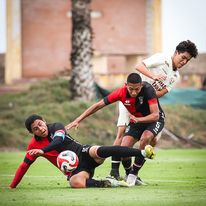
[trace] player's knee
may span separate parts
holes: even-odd
[[[82,178],[77,176],[72,176],[74,177],[70,178],[70,186],[73,188],[85,188],[86,186],[86,180]]]
[[[153,138],[153,137],[149,132],[148,135],[146,134],[142,137],[141,138],[139,142],[140,146],[140,149],[144,149],[144,148],[147,144],[151,144],[151,142]]]
[[[97,151],[100,146],[92,146],[89,151],[89,155],[93,158],[98,158]]]
[[[143,134],[140,140],[141,141],[146,142],[150,142],[154,137],[153,133],[151,131],[147,131],[147,129]]]

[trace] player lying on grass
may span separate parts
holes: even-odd
[[[164,126],[164,113],[161,107],[160,107],[156,93],[152,85],[146,82],[142,82],[140,75],[136,73],[130,73],[127,78],[126,84],[112,92],[107,96],[103,99],[94,104],[85,111],[71,123],[65,127],[68,129],[75,127],[77,128],[82,120],[106,106],[115,102],[120,101],[122,102],[130,114],[130,123],[121,143],[121,146],[133,147],[138,140],[140,143],[140,148],[145,148],[147,144],[154,145],[156,144],[156,136],[160,133]],[[128,175],[131,169],[131,158],[124,158],[122,162],[126,170],[126,174]],[[134,163],[137,167],[141,167],[145,163],[145,158],[136,155]],[[113,155],[118,162],[122,160],[117,156]],[[127,180],[130,185],[136,185],[132,182]]]
[[[119,157],[119,158],[124,157],[138,156],[142,158],[147,158],[154,159],[154,154],[153,147],[147,145],[144,150],[140,150],[132,148],[127,147],[115,146],[97,146],[83,145],[76,141],[68,134],[66,132],[63,124],[59,123],[46,124],[45,120],[40,116],[35,114],[28,117],[25,122],[25,125],[28,131],[34,135],[31,140],[28,146],[28,150],[25,157],[23,162],[19,166],[13,179],[10,185],[10,188],[14,188],[18,185],[32,163],[40,156],[44,157],[57,167],[57,157],[59,153],[66,150],[70,150],[76,153],[79,159],[79,164],[77,168],[72,172],[66,174],[70,183],[71,187],[75,188],[98,187],[126,186],[128,186],[127,182],[122,181],[118,181],[114,179],[110,178],[103,180],[96,180],[92,178],[94,174],[95,168],[102,164],[106,158],[113,155]]]

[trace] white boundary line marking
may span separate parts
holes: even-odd
[[[31,178],[29,177],[34,178],[58,178],[67,177],[63,175],[64,176],[59,175],[55,176],[51,176],[47,175],[49,176],[38,175],[32,176],[34,175],[24,175],[24,177],[28,177]],[[0,175],[0,177],[14,177],[14,175],[11,175],[4,174]]]
[[[165,179],[167,180],[155,179],[156,180],[152,179],[148,179],[147,178],[146,183],[153,182],[159,182],[172,183],[176,183],[180,182],[185,183],[189,183],[192,181],[190,180],[169,180]],[[50,178],[63,179],[67,177],[63,175],[62,176],[56,175],[58,176],[42,176],[44,175],[36,176],[30,175],[26,175],[23,177],[30,178]],[[14,177],[14,175],[9,175],[4,174],[0,175],[0,177]],[[203,178],[199,179],[194,179],[194,181],[205,181],[206,183],[206,178]]]

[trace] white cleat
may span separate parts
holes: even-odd
[[[133,174],[129,174],[127,177],[127,182],[129,185],[130,186],[135,186],[136,180],[137,180],[137,176]]]
[[[138,186],[142,185],[146,185],[148,184],[143,181],[138,177],[136,179],[135,185],[139,185]]]

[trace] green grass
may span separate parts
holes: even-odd
[[[4,206],[11,205],[20,206],[27,205],[31,206],[36,205],[60,205],[81,206],[86,205],[91,206],[96,205],[101,206],[109,205],[116,206],[137,205],[146,206],[150,205],[154,206],[167,205],[175,206],[179,205],[196,206],[201,206],[206,205],[206,150],[197,150],[191,149],[179,150],[162,150],[158,149],[156,160],[148,160],[140,174],[141,178],[148,182],[148,186],[137,186],[129,188],[109,188],[75,189],[69,188],[65,178],[58,170],[41,157],[31,167],[17,188],[12,190],[8,188],[16,169],[21,162],[24,156],[24,152],[18,153],[13,152],[7,153],[0,153],[0,205]],[[110,168],[110,161],[109,159],[96,170],[96,178],[102,178],[108,175]]]

